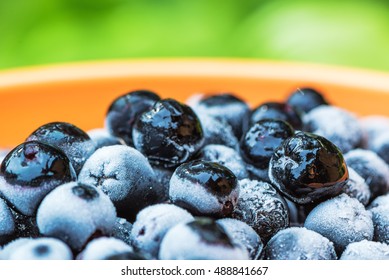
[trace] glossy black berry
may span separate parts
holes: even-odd
[[[294,134],[294,130],[287,122],[277,119],[264,119],[266,120],[261,120],[256,123],[245,133],[240,142],[240,153],[245,161],[261,169],[267,169],[269,164],[270,159],[274,152],[274,150],[280,146],[286,138],[290,137]]]
[[[295,108],[295,109],[300,111],[306,113],[317,107],[321,105],[327,105],[328,103],[320,92],[315,89],[311,88],[299,88],[297,89],[291,93],[287,99],[286,103]]]
[[[271,181],[278,190],[289,199],[299,204],[305,204],[312,203],[337,195],[341,193],[348,178],[348,172],[346,164],[341,152],[336,146],[326,139],[320,136],[314,134],[302,132],[298,132],[293,136],[285,140],[281,146],[277,148],[270,161],[269,172],[269,177]]]
[[[220,217],[229,216],[232,212],[237,201],[238,196],[237,187],[237,179],[233,172],[224,166],[217,163],[205,161],[197,160],[180,165],[173,174],[170,181],[169,196],[171,201],[195,214],[206,215]]]
[[[294,129],[299,130],[302,128],[302,121],[300,113],[293,108],[293,107],[286,103],[280,102],[267,102],[260,105],[252,111],[250,119],[250,124],[252,125],[257,122],[264,119],[279,119],[288,122]]]
[[[151,91],[145,90],[136,90],[128,93],[119,97],[113,101],[108,110],[105,121],[105,125],[107,129],[111,134],[124,140],[126,144],[131,146],[133,145],[132,134],[132,130],[135,123],[138,117],[144,112],[148,110],[153,106],[155,102],[160,100],[160,97],[155,93]]]
[[[208,94],[202,97],[200,101],[196,105],[195,103],[193,107],[196,112],[201,115],[204,114],[215,118],[230,125],[236,137],[239,139],[244,132],[248,127],[249,117],[250,111],[249,107],[246,102],[239,98],[235,95],[231,93],[221,93],[219,94]]]
[[[26,141],[36,140],[57,147],[65,153],[71,162],[77,174],[78,174],[87,158],[94,152],[96,148],[94,142],[90,138],[86,132],[72,124],[64,122],[53,122],[41,126],[37,129],[28,137]]]
[[[190,107],[175,100],[171,99],[165,99],[155,103],[152,109],[143,113],[138,119],[134,126],[133,133],[133,139],[135,148],[145,155],[151,163],[165,167],[175,167],[191,158],[202,146],[204,140],[202,126],[196,115]]]

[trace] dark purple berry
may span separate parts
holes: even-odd
[[[327,105],[328,103],[320,92],[312,88],[298,88],[298,89],[291,93],[287,99],[286,103],[288,104],[297,110],[301,112],[306,113],[317,107],[321,105]]]
[[[309,133],[301,132],[297,132],[295,135],[285,140],[281,146],[277,148],[270,161],[269,172],[269,178],[276,188],[284,195],[291,200],[299,204],[305,204],[312,203],[335,196],[341,193],[348,178],[348,172],[346,163],[339,149],[329,141],[323,137]]]
[[[160,98],[156,93],[146,90],[136,90],[128,93],[119,97],[113,101],[108,110],[105,121],[105,125],[107,129],[111,134],[124,140],[127,145],[133,146],[132,132],[134,124],[140,115],[144,112],[152,108],[155,102],[160,100]]]
[[[202,126],[196,115],[190,107],[172,99],[165,99],[155,103],[152,109],[143,113],[134,125],[133,134],[133,139],[135,148],[145,155],[152,164],[162,166],[166,168],[175,167],[191,158],[202,146],[204,140]]]
[[[268,119],[279,119],[288,122],[294,129],[298,130],[302,128],[302,121],[300,113],[291,106],[286,103],[280,102],[267,102],[260,105],[252,111],[250,120],[250,124],[252,125],[257,122],[261,120]]]
[[[233,172],[224,166],[217,163],[198,160],[186,163],[179,166],[172,175],[170,182],[169,197],[172,202],[188,210],[194,214],[221,217],[230,216],[238,199],[237,184],[237,179]]]
[[[43,142],[56,147],[63,151],[67,156],[71,162],[77,174],[79,173],[84,163],[88,158],[96,149],[94,142],[90,138],[87,133],[72,124],[64,122],[53,122],[41,126],[32,133],[27,139],[27,141],[37,140],[38,141]]]

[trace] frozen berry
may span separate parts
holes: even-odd
[[[314,231],[301,227],[289,227],[291,228],[284,229],[280,231],[272,237],[265,247],[265,259],[272,260],[336,260],[337,258],[333,243],[325,237]]]
[[[340,149],[344,153],[345,153],[361,145],[363,137],[362,129],[357,117],[348,111],[345,110],[338,107],[327,105],[322,105],[317,107],[304,116],[304,130],[324,137],[330,141]]]
[[[199,100],[197,104],[193,104],[193,108],[197,114],[202,115],[204,114],[215,118],[230,125],[236,137],[239,139],[243,133],[244,133],[248,126],[250,110],[248,105],[243,100],[239,98],[235,95],[231,93],[222,93],[218,94],[206,94]]]
[[[8,201],[19,211],[23,214],[31,216],[34,215],[39,204],[46,194],[59,185],[76,180],[76,174],[67,156],[61,151],[53,146],[36,141],[31,141],[20,144],[9,153],[3,161],[1,166],[0,187],[0,191],[3,197]]]
[[[161,244],[159,254],[159,259],[166,260],[245,260],[249,259],[247,250],[243,247],[232,242],[222,227],[218,225],[215,221],[209,218],[198,218],[191,222],[178,224],[169,230],[164,237]]]
[[[250,120],[250,124],[252,125],[261,120],[268,119],[279,119],[284,121],[290,124],[293,128],[298,130],[302,128],[302,121],[300,113],[294,109],[294,108],[287,104],[282,102],[267,102],[260,105],[252,111]]]
[[[79,173],[84,163],[88,158],[96,149],[94,143],[84,131],[72,124],[64,122],[53,122],[41,126],[29,135],[26,141],[31,141],[35,140],[49,144],[58,148],[66,154],[73,166],[77,174]]]
[[[129,245],[122,241],[122,240],[111,237],[100,237],[90,241],[86,246],[84,250],[78,254],[77,259],[82,260],[101,260],[108,259],[118,254],[127,253],[133,253],[133,248]]]
[[[346,248],[348,244],[366,239],[367,240],[372,240],[374,231],[373,227],[372,216],[358,200],[345,194],[342,194],[334,198],[325,201],[319,204],[310,212],[305,221],[304,226],[308,229],[315,231],[326,237],[334,243],[337,253],[341,253]]]
[[[216,223],[221,226],[233,242],[237,243],[246,248],[249,254],[250,259],[255,260],[259,259],[261,255],[263,247],[262,241],[259,235],[255,231],[252,227],[245,223],[236,219],[228,218],[224,218],[222,219],[216,220]]]
[[[195,160],[181,165],[176,169],[171,178],[170,182],[169,195],[171,202],[186,209],[195,215],[201,215],[219,217],[223,217],[230,216],[233,211],[237,201],[238,197],[237,179],[233,172],[224,166],[217,163],[199,160]]]
[[[372,201],[368,208],[372,214],[372,218],[374,227],[374,235],[373,240],[376,241],[388,244],[389,246],[389,194],[385,194],[387,195],[377,197],[376,199]]]
[[[155,103],[152,109],[144,112],[138,119],[133,128],[133,139],[135,148],[145,155],[152,164],[162,166],[167,168],[174,167],[190,159],[202,147],[204,139],[202,127],[200,122],[196,115],[190,107],[172,99],[165,99]]]
[[[266,182],[254,180],[245,179],[239,181],[239,197],[238,202],[234,210],[232,217],[246,223],[254,229],[265,242],[278,231],[289,226],[289,216],[287,203],[285,201],[277,192],[273,186]]]
[[[320,92],[315,89],[311,88],[297,88],[297,90],[293,91],[288,97],[286,103],[298,110],[302,112],[307,113],[313,109],[321,105],[327,105],[328,103]]]
[[[344,156],[348,166],[354,169],[365,181],[368,185],[370,189],[371,193],[371,200],[380,195],[386,194],[389,190],[389,166],[375,153],[373,151],[361,149],[356,149],[349,152]]]
[[[348,166],[349,177],[344,188],[344,193],[348,194],[349,196],[358,199],[365,207],[370,201],[371,194],[370,189],[366,182],[353,168],[349,167]]]
[[[65,243],[58,239],[45,237],[33,239],[28,239],[22,244],[20,244],[15,248],[7,255],[7,259],[12,260],[69,260],[73,259],[73,255],[71,250]]]
[[[389,118],[384,116],[370,115],[372,116],[368,116],[360,118],[359,121],[363,134],[363,147],[365,148],[369,148],[372,142],[374,142],[380,135],[385,134],[389,131]]]
[[[389,245],[382,243],[373,241],[363,240],[361,241],[352,243],[347,246],[340,257],[340,260],[389,260]]]
[[[98,149],[105,146],[119,145],[122,144],[119,138],[116,137],[110,134],[106,129],[101,128],[97,128],[91,130],[87,132],[88,135],[94,143],[97,150]]]
[[[137,91],[132,91],[115,99],[110,106],[107,113],[105,121],[105,125],[108,131],[113,135],[122,139],[128,145],[132,146],[133,144],[132,133],[133,127],[136,121],[141,114],[146,111],[150,109],[154,104],[156,102],[160,100],[160,98],[156,93],[146,90],[135,90]]]
[[[37,216],[37,225],[42,235],[54,237],[60,239],[69,245],[73,250],[77,251],[83,248],[83,247],[92,236],[105,235],[111,234],[115,225],[116,217],[116,213],[115,208],[108,196],[95,187],[83,184],[73,182],[59,186],[45,197],[38,209]]]
[[[335,145],[323,137],[309,133],[301,132],[297,132],[295,135],[285,140],[282,145],[277,148],[270,161],[269,172],[269,176],[270,180],[281,193],[291,200],[299,204],[303,204],[314,203],[339,194],[343,191],[345,183],[348,178],[348,172],[346,164],[340,151]]]
[[[140,152],[133,148],[125,145],[115,145],[98,149],[86,162],[79,175],[79,182],[97,187],[107,194],[114,204],[120,217],[125,218],[132,222],[139,210],[162,199],[166,196],[163,192],[164,190],[158,185],[152,168],[146,158]]]
[[[294,129],[285,121],[274,119],[264,119],[266,120],[261,120],[252,125],[248,131],[242,136],[240,143],[240,152],[243,159],[249,164],[248,169],[254,178],[261,180],[269,181],[268,172],[269,162],[276,148],[278,148],[283,142],[286,139],[294,134]]]
[[[389,130],[387,133],[383,133],[378,136],[373,140],[369,142],[368,148],[374,152],[388,164],[389,164]]]
[[[157,258],[161,241],[168,230],[179,223],[186,223],[194,220],[193,216],[185,210],[177,206],[170,204],[157,204],[146,207],[138,213],[138,214],[131,233],[132,246],[143,255],[147,255],[155,259]]]
[[[248,173],[246,169],[246,165],[238,152],[231,148],[223,145],[211,144],[213,145],[208,145],[203,148],[200,152],[197,158],[205,161],[209,161],[218,163],[226,167],[232,171],[238,179],[243,179],[248,177]]]

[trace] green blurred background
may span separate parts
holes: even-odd
[[[0,0],[0,68],[4,68],[64,62],[109,59],[177,57],[227,57],[301,61],[319,63],[340,65],[389,71],[389,1],[340,0],[336,1],[282,0],[149,0],[138,1],[128,0]]]

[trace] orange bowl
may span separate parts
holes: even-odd
[[[192,93],[232,91],[253,106],[265,101],[281,101],[294,89],[307,86],[314,87],[323,92],[328,100],[333,104],[354,112],[360,116],[369,114],[389,116],[389,74],[369,71],[316,65],[267,61],[208,59],[184,60],[147,60],[115,61],[69,64],[0,71],[0,147],[12,147],[22,142],[31,132],[44,123],[55,121],[64,121],[72,123],[85,130],[104,126],[104,118],[108,107],[114,98],[131,90],[140,89],[147,89],[155,91],[163,97],[171,97],[184,102]]]

